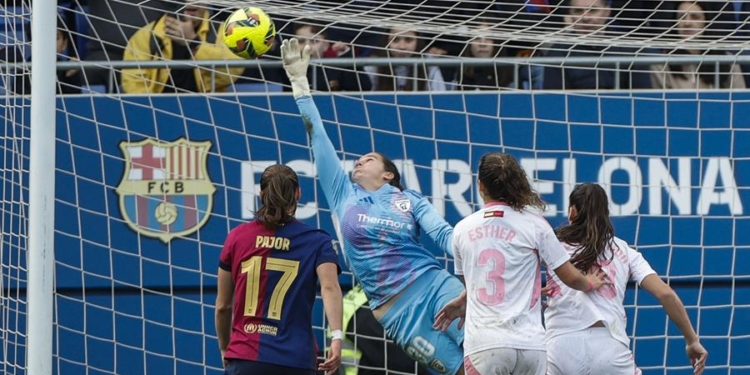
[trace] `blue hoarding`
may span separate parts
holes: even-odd
[[[285,162],[300,173],[303,192],[297,217],[333,233],[328,206],[315,182],[309,143],[292,96],[219,96],[103,97],[62,98],[58,106],[56,287],[72,298],[58,298],[59,365],[63,373],[84,373],[87,362],[106,373],[218,373],[219,362],[213,330],[213,293],[218,256],[226,233],[253,214],[260,171],[270,163]],[[608,187],[617,234],[641,250],[657,272],[673,281],[712,354],[713,373],[750,373],[750,359],[736,354],[750,352],[750,222],[747,218],[750,195],[750,95],[722,93],[669,93],[608,96],[516,93],[488,94],[316,96],[316,101],[345,168],[351,168],[357,156],[376,150],[396,160],[408,187],[423,192],[453,225],[479,203],[471,172],[484,152],[503,151],[514,154],[526,169],[549,208],[547,217],[554,226],[565,221],[565,198],[576,182],[597,181]],[[655,300],[641,292],[628,294],[627,304],[638,302],[638,315],[629,309],[637,361],[649,374],[664,373],[660,366],[686,366],[678,330],[666,321]],[[177,176],[170,178],[145,172],[154,157],[164,159],[159,168]],[[6,115],[6,121],[28,121],[28,114]],[[6,166],[11,155],[7,151],[1,156]],[[189,150],[204,147],[206,151],[192,155]],[[165,198],[181,188],[179,198]],[[169,236],[158,235],[159,229],[169,231]],[[88,356],[75,348],[88,347]],[[687,368],[669,373],[690,373]]]

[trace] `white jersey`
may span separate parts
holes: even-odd
[[[477,212],[461,220],[454,228],[453,241],[455,256],[455,274],[464,276],[467,290],[467,302],[464,347],[465,355],[493,348],[508,348],[534,350],[545,350],[544,329],[541,321],[540,292],[541,287],[540,258],[552,268],[557,268],[570,259],[568,254],[557,239],[551,226],[544,218],[527,210],[517,211],[502,203],[488,204]]]
[[[628,281],[631,280],[640,284],[645,277],[656,273],[638,251],[629,247],[626,242],[618,238],[614,238],[613,246],[602,254],[594,267],[604,271],[613,285],[606,285],[593,292],[586,293],[575,290],[563,284],[557,275],[548,270],[547,279],[552,288],[548,301],[548,306],[545,312],[546,334],[547,341],[562,334],[583,330],[589,327],[597,321],[602,321],[615,339],[629,347],[630,341],[626,331],[627,319],[623,305],[624,298]],[[578,247],[575,245],[563,244],[571,257]]]

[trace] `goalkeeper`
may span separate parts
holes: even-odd
[[[319,180],[331,210],[349,265],[365,291],[375,318],[382,324],[388,337],[395,341],[409,356],[438,374],[463,374],[462,362],[463,356],[462,344],[463,334],[454,322],[445,333],[432,329],[432,317],[449,301],[459,296],[464,288],[460,281],[445,270],[430,252],[419,243],[420,228],[452,257],[451,240],[453,229],[437,212],[425,197],[416,192],[401,188],[400,174],[391,160],[376,152],[366,154],[356,162],[351,179],[343,169],[332,144],[326,133],[319,113],[312,98],[306,75],[310,58],[310,46],[301,49],[296,38],[282,42],[281,51],[285,69],[292,85],[293,93],[311,140]]]

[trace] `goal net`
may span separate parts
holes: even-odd
[[[277,43],[294,35],[309,43],[316,53],[309,76],[325,126],[347,170],[360,155],[376,150],[395,160],[408,188],[423,192],[452,225],[481,206],[472,172],[484,152],[503,151],[517,156],[548,206],[545,216],[555,227],[566,221],[566,197],[578,182],[598,182],[609,192],[616,234],[633,245],[680,295],[709,355],[708,374],[750,374],[750,220],[746,219],[750,203],[750,92],[745,90],[750,64],[746,56],[749,4],[729,1],[485,0],[365,0],[331,1],[257,0],[251,4],[262,8],[276,21]],[[234,1],[100,0],[84,2],[59,0],[56,210],[55,225],[54,374],[218,374],[223,372],[213,321],[219,251],[229,230],[252,218],[258,203],[259,175],[270,164],[285,163],[299,173],[303,192],[297,218],[334,233],[328,205],[318,185],[308,139],[280,63],[278,47],[258,60],[238,60],[221,48],[220,22],[240,4]],[[26,346],[27,233],[29,108],[30,2],[18,1],[0,9],[0,113],[2,117],[2,252],[0,256],[0,373],[25,374]],[[637,365],[647,374],[692,374],[681,336],[654,298],[632,286],[626,297],[627,322]],[[375,341],[377,350],[362,353],[361,365],[395,373],[415,373],[416,365],[368,364],[366,357],[380,355],[397,362],[384,337],[361,334],[354,342]],[[313,327],[322,353],[326,345],[321,299],[316,300]],[[424,235],[423,241],[451,272],[453,262]],[[342,258],[345,271],[340,280],[346,293],[355,283]],[[179,36],[167,19],[187,24]]]

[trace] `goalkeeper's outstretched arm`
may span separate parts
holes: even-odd
[[[307,77],[307,72],[310,59],[310,46],[300,49],[297,39],[283,41],[281,49],[285,69],[292,85],[293,94],[311,140],[319,181],[331,208],[336,209],[343,202],[345,198],[353,193],[352,183],[344,170],[324,127],[320,114],[312,98]]]

